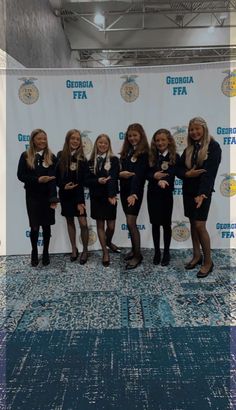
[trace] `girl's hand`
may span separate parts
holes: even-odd
[[[108,200],[111,205],[116,205],[117,201],[117,197],[108,197]]]
[[[71,190],[77,187],[79,185],[77,184],[72,183],[74,182],[70,182],[66,184],[64,188],[66,190]]]
[[[53,176],[41,176],[38,178],[38,182],[41,183],[46,183],[50,181],[55,179],[57,177]]]
[[[107,177],[101,177],[98,179],[98,183],[102,184],[106,184],[109,179],[111,179],[111,177],[109,176]]]
[[[127,179],[135,175],[135,173],[133,172],[126,171],[122,171],[119,173],[119,177],[122,178],[123,178]]]
[[[56,209],[57,207],[57,203],[51,203],[50,206],[51,209]]]
[[[185,177],[189,178],[192,177],[190,178],[195,178],[201,175],[201,174],[206,172],[206,170],[204,169],[195,169],[193,168],[189,170],[185,173]]]
[[[77,207],[78,211],[79,211],[81,216],[84,215],[86,207],[85,204],[78,204]]]
[[[156,173],[155,171],[154,177],[156,180],[160,180],[160,179],[168,176],[170,174],[166,173],[162,172],[164,171],[157,171]]]
[[[160,186],[160,188],[165,189],[168,185],[169,187],[169,183],[168,182],[164,180],[160,180],[158,183],[158,186]]]
[[[208,197],[204,194],[201,194],[194,198],[194,200],[196,204],[196,208],[200,208],[205,198],[206,200],[207,198]]]
[[[127,199],[128,204],[128,208],[129,206],[133,206],[134,205],[136,200],[138,200],[138,198],[136,194],[132,194],[134,195],[130,195]]]

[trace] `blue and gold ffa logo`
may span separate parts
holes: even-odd
[[[174,139],[176,143],[177,151],[182,152],[185,148],[187,145],[187,133],[188,127],[184,125],[182,126],[176,126],[171,128],[175,130],[176,130],[173,134]]]
[[[227,197],[231,197],[235,195],[236,195],[236,173],[231,173],[229,174],[222,174],[222,175],[224,178],[221,183],[220,186],[220,191],[223,196]]]
[[[88,226],[89,235],[88,244],[90,246],[95,244],[97,240],[97,236],[95,227],[94,227],[90,225],[91,226]],[[81,244],[82,244],[82,240],[81,235],[79,239]]]
[[[177,224],[173,227],[172,232],[172,236],[175,241],[179,242],[183,242],[189,239],[190,235],[190,231],[188,227],[186,226],[186,222],[180,221],[182,222],[176,221],[173,222]]]
[[[93,144],[91,140],[88,136],[88,134],[92,131],[85,130],[81,132],[81,136],[83,149],[85,155],[87,158],[90,154],[92,150],[93,146]]]
[[[28,105],[31,104],[35,103],[38,100],[39,96],[39,91],[35,84],[33,83],[38,79],[34,78],[30,77],[30,78],[23,77],[18,79],[24,82],[23,83],[20,87],[18,92],[19,98],[23,103]]]
[[[130,103],[135,101],[139,96],[139,87],[135,80],[138,76],[137,75],[134,75],[130,76],[123,76],[120,78],[125,78],[125,80],[121,86],[120,92],[121,96],[126,102]]]
[[[227,70],[223,72],[228,74],[224,79],[221,86],[221,89],[224,95],[228,97],[232,97],[236,96],[236,69],[232,70],[234,71]]]

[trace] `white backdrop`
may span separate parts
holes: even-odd
[[[230,122],[230,110],[235,113],[236,78],[233,71],[235,67],[222,63],[184,66],[112,69],[98,70],[7,70],[6,89],[6,151],[7,155],[6,172],[6,219],[7,243],[6,250],[1,245],[1,254],[25,254],[30,252],[29,229],[26,211],[23,185],[16,177],[17,164],[21,153],[26,149],[31,131],[36,128],[43,128],[47,133],[50,147],[55,154],[62,148],[66,132],[72,128],[78,128],[82,132],[85,151],[89,157],[93,142],[100,133],[107,133],[111,138],[114,153],[118,154],[121,148],[125,131],[130,123],[137,122],[142,124],[150,141],[153,134],[158,128],[167,128],[171,130],[176,140],[179,153],[183,151],[186,141],[186,131],[189,120],[193,117],[200,116],[206,119],[211,133],[221,145],[223,156],[216,182],[208,224],[213,248],[226,248],[233,247],[235,243],[236,227],[235,211],[230,213],[235,207],[236,182],[234,178],[234,160],[230,169],[230,159],[235,153],[236,124],[232,114]],[[191,241],[189,237],[189,224],[183,213],[181,186],[181,181],[176,179],[174,199],[172,248],[191,248]],[[53,228],[53,234],[50,246],[51,252],[66,252],[70,250],[65,221],[61,215],[59,204],[56,214],[56,224]],[[147,214],[146,197],[145,197],[138,220],[141,235],[142,247],[152,247],[151,228]],[[130,242],[123,212],[119,202],[114,242],[122,246],[129,246]],[[90,249],[100,249],[96,234],[95,222],[88,217],[88,222],[90,229]],[[86,191],[88,216],[90,214],[88,193]],[[3,229],[0,237],[5,238]],[[38,244],[42,246],[41,237]],[[3,90],[3,80],[0,85]],[[78,227],[78,242],[80,247]]]

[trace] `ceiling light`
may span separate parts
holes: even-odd
[[[102,15],[102,14],[98,12],[98,13],[95,14],[94,19],[94,23],[99,26],[102,27],[104,27],[105,19],[104,15]]]

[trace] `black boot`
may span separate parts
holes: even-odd
[[[163,257],[161,262],[161,266],[168,266],[170,261],[170,256],[169,251],[164,251]]]
[[[43,245],[44,243],[43,251],[42,262],[43,266],[46,266],[50,264],[49,251],[48,253],[50,239],[51,235],[51,230],[50,225],[49,225],[41,227],[43,228]]]
[[[156,265],[160,264],[161,258],[161,254],[160,250],[155,250],[155,252],[153,260],[153,264]]]
[[[39,262],[38,257],[38,247],[37,249],[38,237],[39,231],[36,227],[36,229],[32,229],[31,227],[30,238],[32,247],[31,258],[31,264],[34,268],[35,267],[37,266]]]
[[[38,253],[37,249],[33,249],[35,250],[32,250],[31,255],[31,264],[34,268],[35,267],[37,266],[39,262],[38,257]]]

